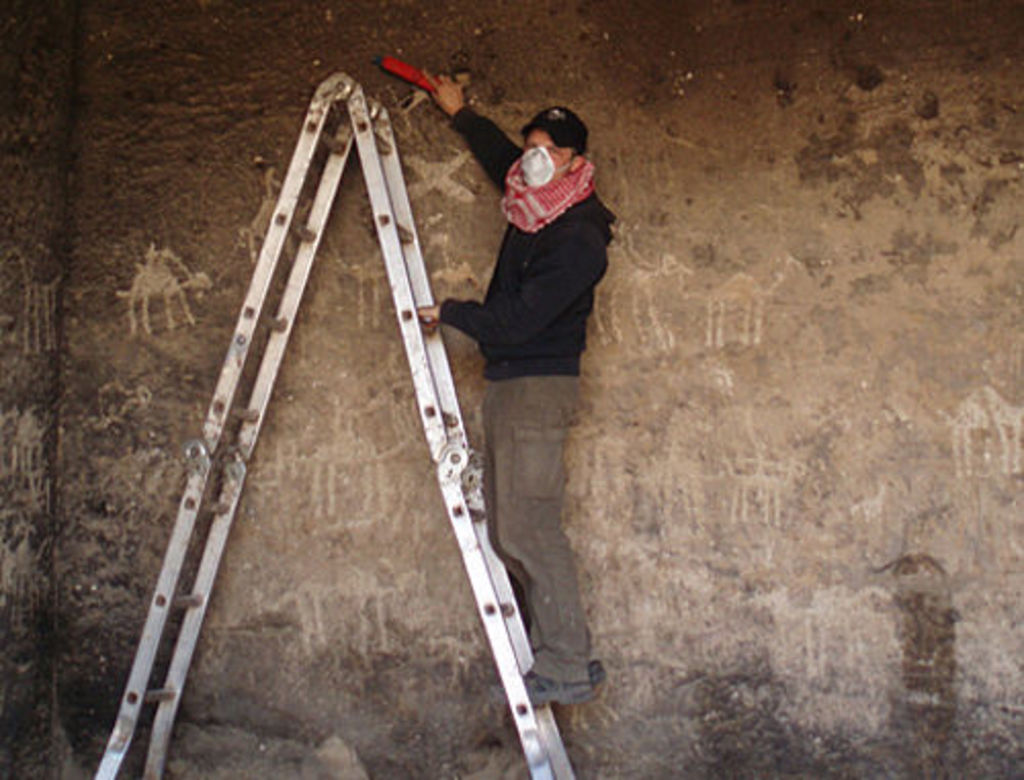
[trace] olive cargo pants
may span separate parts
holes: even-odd
[[[490,541],[501,559],[523,587],[530,622],[530,638],[535,656],[534,672],[559,681],[587,681],[590,639],[580,598],[572,552],[561,524],[565,479],[563,453],[565,438],[577,404],[579,379],[573,376],[538,376],[488,382],[483,409],[485,436],[485,471],[484,484]]]

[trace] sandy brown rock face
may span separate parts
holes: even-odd
[[[1021,594],[1024,379],[1021,202],[1024,143],[1021,12],[1014,2],[847,4],[584,2],[570,4],[282,3],[88,1],[77,11],[76,98],[70,103],[61,45],[70,33],[70,8],[3,31],[22,53],[0,62],[21,84],[6,95],[3,163],[22,196],[6,199],[0,333],[5,373],[0,406],[4,625],[14,640],[3,653],[4,722],[62,747],[64,775],[93,771],[112,724],[185,478],[180,444],[198,434],[309,98],[325,76],[343,69],[391,111],[423,247],[438,297],[480,297],[504,228],[496,193],[439,111],[370,63],[389,53],[435,71],[468,71],[473,105],[513,134],[541,106],[567,103],[588,122],[599,193],[619,217],[584,356],[582,412],[570,438],[567,519],[596,648],[610,675],[600,700],[558,714],[581,777],[1009,775],[1022,749]],[[435,487],[361,177],[353,165],[339,192],[257,449],[180,713],[169,772],[185,776],[312,776],[348,761],[372,777],[506,776],[518,766],[514,731],[487,691],[496,680]],[[457,333],[445,333],[472,438],[480,440],[481,365],[475,346]],[[49,602],[57,608],[54,686],[34,652],[55,637],[38,626]],[[71,148],[63,144],[58,109],[75,106]],[[52,692],[57,735],[32,701]],[[69,152],[72,181],[66,216],[59,175]],[[127,766],[140,769],[141,743]]]
[[[60,297],[66,254],[68,139],[73,90],[73,9],[71,3],[40,4],[17,2],[7,4],[0,27],[3,54],[0,60],[0,172],[5,191],[0,203],[0,493],[0,687],[0,775],[41,775],[50,763],[53,657],[56,644],[53,608],[52,556],[59,502],[55,464],[58,424],[60,342],[62,337]]]

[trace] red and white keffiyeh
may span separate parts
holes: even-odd
[[[520,157],[510,168],[505,181],[505,194],[501,202],[501,208],[508,221],[524,232],[534,233],[554,221],[572,206],[580,202],[594,192],[594,164],[588,160],[574,172],[570,172],[560,179],[538,187],[527,187],[523,176]]]

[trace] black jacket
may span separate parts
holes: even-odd
[[[485,376],[492,381],[530,375],[579,375],[580,355],[585,348],[586,322],[594,303],[593,289],[608,268],[606,246],[611,238],[610,224],[615,217],[594,194],[590,196],[532,235],[509,225],[483,302],[447,300],[441,305],[441,321],[458,328],[477,341],[486,360]],[[523,151],[492,122],[465,107],[454,116],[454,126],[466,139],[474,155],[497,186],[503,190],[506,172]]]

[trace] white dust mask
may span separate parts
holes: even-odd
[[[558,169],[555,165],[548,150],[544,147],[532,147],[523,153],[521,166],[525,183],[530,187],[540,187],[550,182]]]

